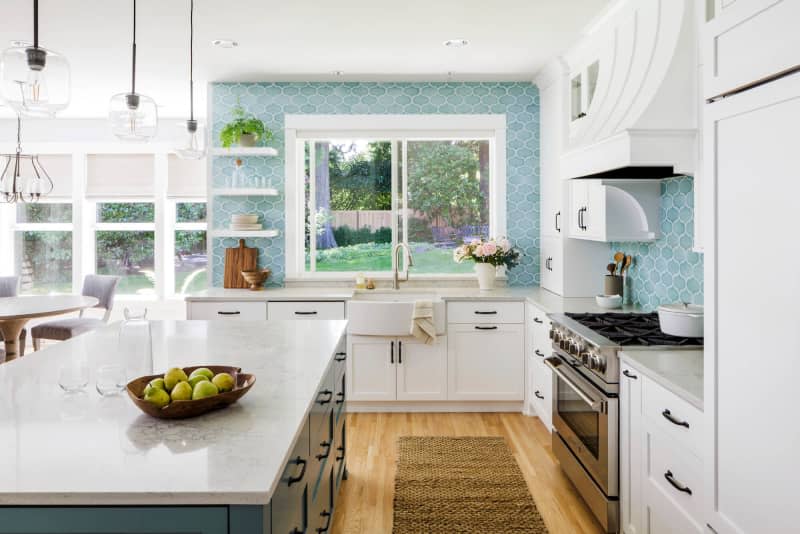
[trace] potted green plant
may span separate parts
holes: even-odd
[[[228,148],[234,145],[238,145],[244,147],[254,147],[258,141],[268,142],[272,139],[273,135],[272,131],[267,128],[264,123],[253,115],[247,113],[241,105],[237,105],[233,110],[233,120],[225,125],[220,134],[220,140],[223,147]]]

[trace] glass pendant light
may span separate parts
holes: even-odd
[[[133,0],[133,27],[131,92],[113,95],[110,102],[109,119],[112,133],[121,140],[130,141],[147,141],[156,135],[158,122],[157,107],[155,101],[150,97],[136,92],[136,0]]]
[[[190,33],[189,60],[190,118],[183,124],[178,125],[179,132],[175,151],[180,158],[187,159],[200,159],[205,156],[207,144],[205,127],[194,118],[193,107],[194,100],[193,96],[193,24],[194,0],[190,0]]]
[[[37,117],[51,117],[68,106],[70,99],[70,67],[65,57],[53,51],[39,46],[38,27],[38,0],[33,0],[33,46],[17,46],[6,49],[0,57],[0,97],[19,114]]]
[[[21,118],[18,114],[17,143],[16,152],[12,154],[0,154],[3,161],[2,166],[2,174],[0,174],[0,197],[7,202],[12,203],[19,201],[26,202],[36,202],[53,190],[54,184],[39,160],[38,155],[23,154],[21,146]]]

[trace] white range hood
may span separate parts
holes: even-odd
[[[697,87],[698,53],[696,34],[696,13],[693,0],[629,0],[564,56],[570,72],[573,110],[566,149],[561,158],[562,178],[659,178],[694,173],[696,158],[696,135],[699,92]],[[576,101],[581,113],[575,114]]]

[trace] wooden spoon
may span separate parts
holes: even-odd
[[[624,253],[620,251],[619,251],[614,254],[613,258],[615,263],[616,263],[616,266],[615,271],[618,267],[621,275],[622,265],[623,260],[624,261],[625,257]]]
[[[607,270],[611,276],[613,276],[616,270],[616,266],[617,267],[615,263],[609,263],[607,266]]]
[[[623,263],[621,269],[621,273],[622,275],[626,274],[627,271],[632,263],[632,258],[629,254],[624,257]]]

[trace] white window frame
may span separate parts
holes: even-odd
[[[210,237],[208,230],[208,209],[209,203],[206,197],[169,197],[167,201],[168,207],[167,211],[166,228],[173,230],[165,232],[164,241],[165,252],[169,254],[168,260],[165,256],[166,266],[164,277],[164,286],[167,297],[178,298],[183,298],[184,295],[175,291],[175,268],[174,264],[175,248],[175,231],[206,231],[206,252],[208,260],[207,269],[207,274],[209,281],[211,277]],[[181,203],[201,203],[206,204],[206,222],[177,222],[177,206]]]
[[[490,231],[495,236],[506,236],[506,114],[467,115],[294,115],[285,115],[285,172],[286,280],[351,280],[355,273],[325,273],[305,271],[305,194],[300,174],[304,167],[304,142],[331,139],[369,139],[393,142],[393,173],[397,172],[397,141],[405,145],[408,141],[431,140],[488,139],[490,143]],[[475,274],[429,273],[415,275],[412,268],[409,274],[412,279],[475,279]],[[391,272],[366,272],[370,278],[387,279],[393,277]],[[402,177],[392,176],[393,189],[400,179],[405,187],[407,166],[404,160]],[[397,192],[393,190],[391,211],[398,214]],[[393,245],[397,235],[397,217],[392,217]],[[312,239],[312,262],[315,245]],[[403,158],[407,157],[404,145]]]

